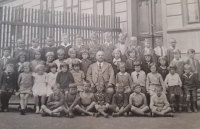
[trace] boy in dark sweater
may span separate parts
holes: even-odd
[[[127,112],[130,110],[131,106],[131,105],[128,104],[128,100],[129,98],[127,93],[124,93],[124,89],[125,90],[123,86],[124,85],[118,84],[116,84],[116,92],[113,96],[112,103],[113,104],[109,105],[109,109],[112,113],[113,111],[113,117],[121,116],[122,115],[127,116]]]
[[[187,109],[190,114],[192,112],[190,108],[191,107],[190,102],[191,104],[191,96],[192,98],[193,108],[194,112],[197,112],[196,106],[197,96],[197,86],[198,82],[196,77],[191,71],[191,66],[187,64],[184,66],[184,70],[185,72],[182,77],[182,81],[185,92],[187,96],[186,98],[187,104]]]
[[[60,85],[61,89],[61,91],[64,93],[62,94],[66,94],[67,93],[69,89],[69,85],[70,83],[74,83],[74,79],[70,71],[69,70],[69,65],[66,63],[64,62],[60,64],[60,66],[61,72],[59,72],[56,79],[56,83],[58,83]]]

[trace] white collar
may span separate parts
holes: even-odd
[[[118,59],[114,58],[113,61],[114,65],[116,62],[121,62],[121,58]]]
[[[23,63],[19,62],[18,64],[21,66]]]
[[[123,73],[119,72],[119,75],[127,75],[127,72]]]
[[[19,50],[24,50],[24,48],[22,48],[18,47]]]
[[[112,44],[112,42],[106,42],[103,44],[108,45]]]
[[[39,50],[41,48],[39,46],[36,48],[35,49],[32,45],[31,49],[35,50]]]
[[[65,43],[61,43],[61,46],[67,47],[71,45],[70,43],[64,44]]]
[[[190,74],[189,78],[191,78],[191,77],[193,74],[191,71]],[[182,74],[187,77],[188,77],[186,73]]]
[[[6,57],[4,56],[3,55],[2,59],[10,59],[12,57],[10,56]]]
[[[101,63],[97,61],[97,64],[100,65],[100,63],[102,68],[104,62],[101,62]]]

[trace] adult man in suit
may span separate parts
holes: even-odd
[[[113,85],[114,87],[115,83],[114,71],[111,65],[112,64],[110,64],[106,62],[104,62],[105,58],[104,53],[103,51],[98,51],[96,55],[97,62],[92,64],[88,69],[87,74],[87,80],[90,81],[92,89],[92,92],[95,92],[96,90],[96,86],[103,84],[104,84],[106,88],[106,92],[108,95],[110,99],[111,100],[113,93],[114,95],[114,90]]]

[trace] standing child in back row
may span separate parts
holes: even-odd
[[[18,48],[16,48],[13,52],[13,58],[17,59],[17,57],[20,52],[24,52],[28,54],[29,52],[29,51],[25,49],[25,43],[23,39],[18,39],[17,42]],[[29,56],[28,59],[29,61]]]
[[[199,86],[200,82],[200,64],[198,60],[196,59],[195,58],[195,50],[193,49],[189,49],[188,52],[189,59],[187,61],[186,59],[186,64],[189,64],[191,68],[191,73],[192,71],[197,78],[198,84],[197,83],[197,88],[200,88]]]
[[[56,54],[57,50],[57,49],[54,45],[54,41],[53,37],[47,37],[46,41],[45,39],[46,43],[46,47],[45,45],[42,49],[42,60],[43,58],[46,62],[45,55],[49,52],[53,52],[55,56],[57,53]],[[55,60],[57,57],[54,58],[54,59]]]
[[[170,63],[174,58],[174,53],[173,52],[176,48],[176,43],[177,45],[176,39],[172,38],[171,38],[169,42],[170,42],[169,45],[170,43],[170,47],[171,48],[167,49],[167,61],[169,65]]]

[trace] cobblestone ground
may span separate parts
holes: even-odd
[[[174,117],[172,118],[166,118],[168,117],[163,118],[159,117],[155,118],[135,117],[124,117],[114,118],[110,115],[108,119],[101,117],[97,118],[93,117],[87,117],[78,116],[72,119],[67,118],[65,117],[57,118],[45,117],[41,117],[41,115],[34,114],[33,112],[27,113],[27,115],[21,117],[15,106],[15,110],[12,109],[11,111],[7,113],[1,112],[0,115],[0,129],[124,129],[122,128],[129,129],[200,129],[200,112],[198,113],[176,113]]]

